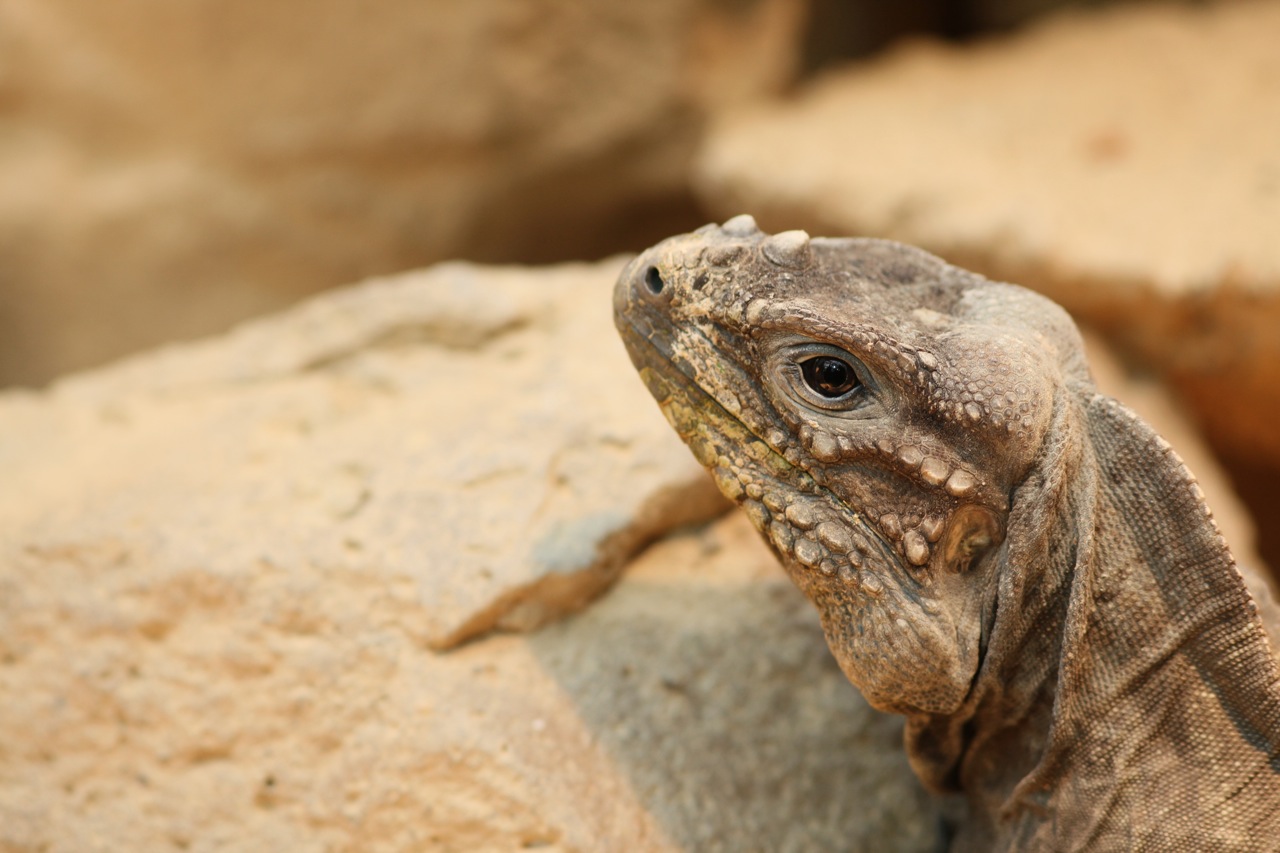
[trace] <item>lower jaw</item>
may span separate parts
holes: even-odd
[[[876,571],[872,564],[891,563],[892,558],[874,530],[861,521],[861,516],[820,485],[804,470],[792,464],[721,406],[709,394],[668,361],[644,365],[639,372],[667,418],[700,463],[708,469],[723,494],[744,510],[801,588],[831,582],[844,584],[846,593],[856,591],[876,599],[886,592],[887,584],[879,575],[894,568]],[[857,548],[831,552],[817,546],[814,531],[794,528],[779,509],[769,510],[761,500],[767,491],[783,495],[786,503],[817,505],[820,518],[845,527]]]

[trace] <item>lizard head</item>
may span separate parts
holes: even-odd
[[[905,713],[950,714],[961,706],[974,680],[993,613],[997,570],[1015,486],[1025,477],[1046,440],[1054,392],[1064,372],[1085,371],[1074,326],[1059,307],[1021,288],[989,282],[911,247],[874,239],[810,239],[803,231],[763,234],[748,215],[664,241],[635,258],[622,273],[615,290],[615,320],[632,360],[670,422],[729,498],[741,506],[820,613],[828,642],[846,675],[877,708]]]

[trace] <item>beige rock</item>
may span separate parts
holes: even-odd
[[[918,43],[816,83],[793,101],[734,115],[711,134],[698,167],[704,196],[724,215],[752,210],[767,227],[886,236],[917,244],[988,275],[1037,287],[1170,379],[1220,446],[1252,464],[1280,462],[1280,241],[1280,50],[1280,2],[1268,1],[1211,4],[1148,4],[1062,17],[1021,35],[958,49]]]
[[[334,0],[259,3],[254,0],[119,0],[108,5],[59,0],[8,0],[0,5],[0,265],[0,382],[35,382],[145,345],[210,332],[325,287],[446,258],[545,260],[594,256],[626,246],[620,240],[658,212],[686,211],[689,164],[706,117],[745,98],[776,90],[790,79],[808,0],[658,0],[635,4],[582,4],[574,0],[395,3],[359,6]]]
[[[813,612],[738,515],[648,549],[621,584],[581,613],[527,635],[479,634],[487,627],[529,628],[586,602],[646,536],[723,509],[713,487],[657,413],[613,334],[609,294],[618,261],[533,272],[448,265],[331,294],[214,340],[171,348],[63,381],[48,392],[0,395],[0,828],[0,851],[228,850],[929,850],[934,844],[935,813],[904,762],[900,721],[870,712],[829,657]]]
[[[528,628],[581,605],[609,585],[630,553],[660,532],[722,512],[721,498],[639,389],[610,319],[610,289],[619,261],[530,272],[448,265],[320,297],[284,315],[252,323],[220,339],[174,348],[62,382],[50,393],[0,396],[0,531],[11,547],[53,553],[109,550],[160,570],[192,565],[233,585],[261,571],[307,565],[326,571],[357,572],[414,590],[423,612],[419,638],[438,648],[494,628]]]
[[[422,607],[403,583],[390,583],[375,573],[298,564],[266,568],[230,581],[196,564],[167,566],[119,551],[6,554],[0,668],[0,848],[7,851],[188,850],[196,851],[577,850],[779,850],[922,851],[932,849],[935,814],[901,755],[901,723],[868,709],[826,653],[815,616],[739,517],[690,533],[651,549],[615,589],[584,613],[528,637],[494,635],[446,654],[427,651],[415,637]]]

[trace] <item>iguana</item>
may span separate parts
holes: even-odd
[[[1280,668],[1259,607],[1273,608],[1263,584],[1238,570],[1195,481],[1168,445],[1125,407],[1095,390],[1075,325],[1058,305],[1021,287],[987,280],[915,248],[883,240],[811,238],[801,230],[765,235],[747,215],[660,242],[627,265],[614,291],[616,324],[642,378],[674,427],[728,497],[742,507],[819,612],[827,641],[844,672],[875,708],[906,715],[905,745],[915,772],[935,792],[958,792],[966,806],[951,830],[955,850],[1280,850]]]

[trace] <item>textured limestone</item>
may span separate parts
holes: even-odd
[[[618,262],[532,271],[448,265],[331,294],[213,340],[163,350],[58,383],[51,391],[0,396],[0,756],[0,850],[503,850],[932,849],[934,813],[900,754],[901,723],[870,711],[830,659],[812,611],[738,516],[649,549],[618,587],[576,616],[545,624],[601,592],[630,552],[655,533],[723,511],[724,503],[636,382],[612,327],[609,295]],[[480,633],[490,627],[531,629],[533,634]]]
[[[24,554],[5,581],[0,657],[0,848],[7,851],[188,850],[192,851],[577,850],[775,850],[926,851],[934,848],[934,810],[901,755],[901,721],[870,711],[831,660],[811,609],[774,565],[743,519],[735,516],[703,532],[690,532],[649,550],[616,588],[583,613],[529,636],[495,635],[447,653],[426,651],[416,637],[424,614],[408,586],[365,572],[290,563],[229,580],[195,566],[168,569],[119,549]]]
[[[61,0],[8,0],[0,5],[0,360],[0,383],[39,381],[149,344],[211,332],[319,289],[447,258],[549,260],[618,251],[617,232],[659,235],[646,220],[687,208],[689,163],[706,117],[738,101],[775,90],[791,78],[807,0],[657,0],[636,4],[582,4],[575,0],[382,3],[370,8],[335,0],[262,3],[251,0],[121,0],[108,5]]]
[[[51,393],[0,397],[0,531],[11,548],[73,554],[107,549],[160,571],[194,567],[230,585],[259,572],[301,565],[368,575],[371,581],[408,585],[423,608],[422,639],[439,648],[492,628],[527,628],[580,605],[609,584],[629,554],[661,531],[720,512],[721,500],[651,406],[643,405],[609,315],[609,290],[618,262],[528,272],[449,265],[328,295],[210,341],[173,348],[58,383]]]
[[[1060,18],[1018,36],[960,49],[913,43],[873,63],[826,77],[789,102],[734,114],[709,136],[698,173],[705,198],[723,215],[751,210],[768,229],[804,227],[814,233],[886,236],[921,245],[961,265],[1040,289],[1167,377],[1192,405],[1217,445],[1244,459],[1280,464],[1280,291],[1280,59],[1273,34],[1280,31],[1280,2],[1257,1],[1215,4],[1149,4]]]

